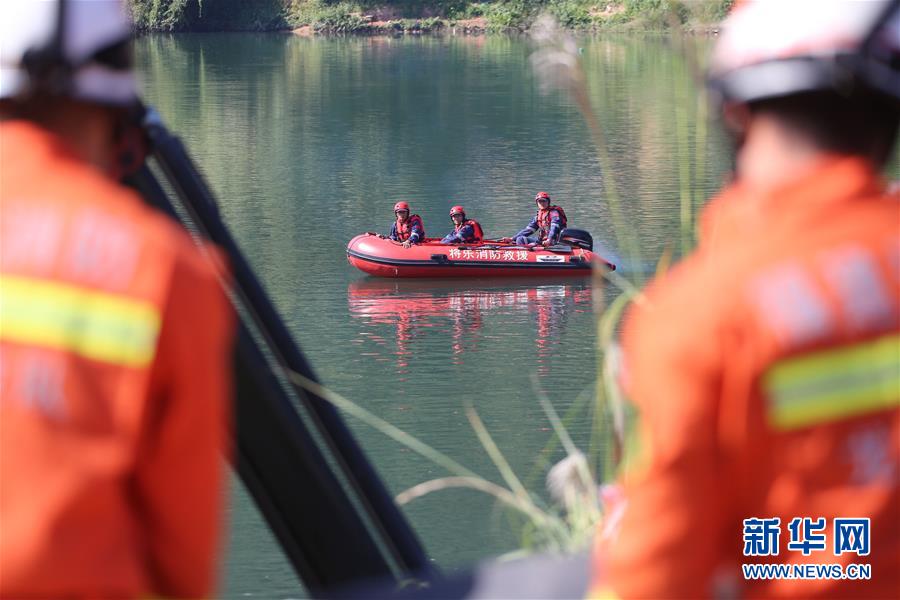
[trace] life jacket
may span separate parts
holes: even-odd
[[[421,231],[421,236],[423,240],[425,236],[425,231],[423,222],[420,216],[416,214],[412,214],[406,221],[402,223],[398,220],[396,221],[396,225],[398,240],[402,242],[408,240],[412,233],[413,224],[418,224]]]
[[[598,543],[597,584],[611,586],[617,597],[697,597],[709,595],[719,572],[729,572],[741,556],[764,553],[754,541],[770,535],[771,547],[802,536],[778,532],[778,516],[811,515],[828,526],[819,540],[827,543],[829,559],[840,553],[863,554],[872,571],[864,582],[838,578],[816,581],[818,597],[895,596],[900,584],[900,495],[896,467],[900,463],[897,350],[900,337],[897,200],[884,193],[870,162],[860,157],[829,157],[790,181],[768,190],[733,184],[708,206],[703,221],[715,227],[696,253],[681,262],[677,277],[665,276],[651,284],[648,301],[633,306],[622,327],[627,392],[647,425],[644,447],[665,448],[664,460],[635,461],[641,475],[625,479],[628,505],[615,533]],[[741,582],[746,597],[810,597],[809,581],[761,578]],[[701,558],[689,552],[675,552],[657,561],[661,540],[669,547],[708,535]],[[865,515],[855,535],[838,525],[849,515]],[[776,560],[796,565],[806,560],[790,546]],[[744,521],[742,545],[740,516],[761,515],[758,539],[749,519]],[[704,490],[693,503],[677,502],[684,490]],[[714,494],[721,481],[730,481],[728,493]],[[801,527],[780,527],[804,534],[809,528],[804,518]],[[671,407],[673,399],[690,411],[690,417]],[[716,479],[710,478],[710,464],[715,464]]]
[[[151,592],[180,597],[206,597],[212,592],[222,480],[221,451],[226,444],[231,311],[215,271],[183,230],[145,205],[135,194],[111,182],[69,151],[57,137],[30,123],[7,121],[0,124],[0,337],[0,473],[3,479],[0,509],[5,524],[0,540],[0,597],[143,596]],[[173,495],[162,492],[190,481],[192,493]],[[169,561],[172,547],[190,546],[183,559]],[[190,451],[190,461],[177,459]]]
[[[473,242],[478,242],[482,241],[484,236],[483,231],[480,225],[477,221],[469,219],[454,227],[457,233],[462,227],[471,226],[473,230],[474,237]]]
[[[560,222],[560,230],[566,228],[567,224],[567,219],[564,211],[561,207],[553,205],[544,210],[539,210],[537,214],[537,220],[539,228],[542,233],[542,237],[548,235],[552,221],[551,212],[556,210],[559,214]]]

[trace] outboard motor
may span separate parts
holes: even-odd
[[[566,228],[560,233],[559,242],[573,246],[593,251],[593,239],[590,233],[585,230],[570,228]]]

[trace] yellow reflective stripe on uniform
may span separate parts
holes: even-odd
[[[846,418],[850,418],[900,405],[900,335],[894,334],[876,340],[847,347],[819,352],[781,362],[769,369],[763,378],[763,387],[768,397],[770,418],[774,426],[783,429],[793,429]]]
[[[145,366],[154,358],[161,322],[160,311],[152,303],[74,286],[30,278],[0,275],[0,340],[62,350],[98,361],[133,367]]]

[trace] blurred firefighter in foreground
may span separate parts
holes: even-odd
[[[623,477],[626,500],[597,539],[593,596],[632,598],[771,597],[843,597],[896,598],[900,588],[900,258],[900,202],[887,194],[879,172],[890,158],[896,140],[900,94],[900,15],[895,2],[757,0],[739,5],[727,21],[713,56],[710,83],[737,144],[736,178],[704,212],[699,250],[649,287],[647,307],[635,307],[624,326],[624,384],[640,414],[639,450]],[[823,577],[797,578],[803,567],[769,580],[746,565],[837,565]],[[852,579],[866,574],[857,565],[869,565],[871,579]]]
[[[224,461],[230,401],[229,369],[233,318],[215,272],[184,231],[115,181],[123,172],[122,158],[131,147],[129,116],[137,97],[131,66],[131,27],[118,2],[103,0],[61,2],[3,2],[1,24],[0,119],[0,486],[0,597],[200,597],[212,593],[224,489]]]

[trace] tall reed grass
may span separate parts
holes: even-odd
[[[554,480],[559,488],[560,499],[557,505],[548,505],[538,494],[528,490],[513,470],[472,405],[466,407],[466,415],[482,446],[506,485],[501,486],[467,468],[450,457],[343,396],[296,372],[290,372],[293,383],[329,402],[344,413],[357,419],[444,469],[447,475],[420,483],[398,494],[395,499],[402,505],[433,492],[456,488],[466,488],[492,495],[499,503],[523,516],[527,525],[523,529],[523,539],[528,538],[527,549],[567,553],[583,549],[589,541],[593,530],[600,518],[597,485],[584,457],[575,447],[553,406],[542,392],[538,392],[540,403],[555,433],[569,454]]]
[[[642,246],[637,234],[638,229],[626,214],[629,199],[623,198],[602,121],[591,100],[587,84],[589,76],[585,71],[574,38],[551,17],[542,15],[531,32],[536,48],[530,59],[543,90],[563,90],[578,109],[590,133],[602,179],[602,196],[607,202],[618,244],[628,262],[634,265],[643,265]],[[695,246],[697,233],[697,209],[705,199],[703,189],[695,183],[706,179],[706,159],[708,102],[703,85],[699,85],[696,100],[691,97],[692,80],[699,82],[702,69],[702,55],[697,44],[680,29],[681,18],[671,10],[668,16],[675,58],[671,110],[675,128],[679,205],[679,238],[677,243],[679,254],[685,255]],[[618,379],[620,352],[615,336],[622,318],[631,303],[648,303],[641,289],[645,282],[642,269],[637,268],[623,274],[598,270],[594,273],[595,298],[603,298],[599,288],[605,283],[611,284],[620,292],[607,305],[597,304],[596,309],[597,381],[594,410],[594,436],[612,439],[612,447],[602,454],[602,465],[598,466],[599,480],[612,481],[623,459],[628,411]],[[655,260],[657,276],[664,274],[673,260],[674,249],[669,244]],[[592,455],[603,444],[592,443]],[[694,132],[689,127],[690,122],[697,123]]]

